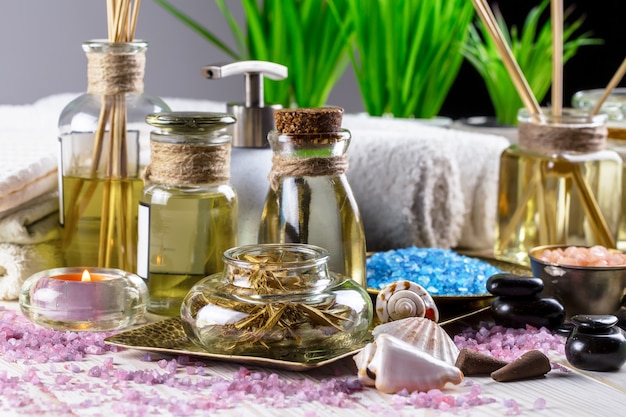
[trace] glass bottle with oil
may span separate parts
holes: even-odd
[[[569,245],[586,246],[599,245],[615,249],[621,209],[622,160],[616,152],[606,148],[607,132],[605,115],[590,115],[586,112],[572,109],[565,109],[561,116],[552,116],[547,109],[542,115],[531,115],[523,108],[519,115],[519,144],[507,148],[501,156],[494,256],[499,259],[523,265],[529,265],[528,252],[533,247],[545,245]]]
[[[615,88],[605,100],[599,109],[599,113],[606,114],[608,119],[607,124],[608,133],[607,140],[607,148],[615,150],[619,154],[623,161],[622,178],[626,177],[626,88]],[[575,93],[572,98],[572,104],[574,108],[586,111],[592,111],[596,106],[599,100],[606,90],[603,88],[599,89],[583,90]],[[617,240],[617,247],[619,250],[626,251],[626,214],[622,213]],[[622,210],[626,209],[626,181],[622,179]]]
[[[276,128],[269,133],[268,139],[273,152],[272,167],[270,174],[270,186],[262,214],[259,236],[259,243],[297,243],[317,245],[329,251],[330,255],[329,266],[331,270],[351,278],[361,285],[366,286],[366,245],[363,227],[357,204],[345,175],[347,168],[347,151],[351,136],[349,131],[340,127],[344,109],[329,107],[328,108],[280,109],[274,111]]]
[[[116,268],[131,272],[136,272],[137,242],[137,208],[143,187],[141,173],[149,161],[149,138],[151,127],[144,121],[147,114],[154,112],[166,111],[170,108],[159,98],[143,93],[143,80],[147,42],[139,40],[128,42],[113,42],[95,40],[82,43],[88,62],[88,90],[66,105],[59,117],[59,139],[60,147],[59,170],[61,242],[66,266],[91,266]]]
[[[231,137],[223,129],[236,121],[230,114],[208,113],[172,112],[150,114],[147,118],[147,122],[158,129],[151,133],[151,162],[145,173],[145,185],[139,208],[138,275],[146,279],[150,298],[147,310],[157,314],[173,316],[179,315],[183,298],[197,281],[223,269],[222,256],[225,250],[236,246],[237,222],[237,198],[235,189],[229,184]]]

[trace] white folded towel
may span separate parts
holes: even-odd
[[[351,131],[353,137],[349,154],[350,165],[348,177],[362,214],[369,250],[381,250],[409,246],[478,249],[492,248],[493,244],[497,198],[499,159],[501,153],[510,143],[502,137],[430,126],[427,121],[370,117],[362,115],[345,115],[343,126]]]
[[[48,242],[29,245],[22,245],[7,243],[0,243],[0,300],[14,300],[18,298],[21,287],[25,280],[35,273],[45,270],[62,266],[63,262],[60,249],[60,242],[58,240]]]
[[[58,211],[59,207],[58,192],[56,191],[37,197],[22,205],[0,214],[0,242],[5,243],[32,244],[58,239],[60,230]]]
[[[459,248],[476,250],[483,249],[493,249],[497,216],[497,210],[500,158],[501,154],[509,145],[509,141],[506,137],[480,133],[449,129],[442,144],[446,144],[448,152],[455,157],[460,168],[461,175],[460,179],[466,210],[461,236],[456,246]]]
[[[77,94],[67,93],[47,97],[32,104],[15,106],[5,105],[0,106],[0,113],[3,123],[0,129],[0,167],[0,212],[5,212],[20,206],[39,196],[55,190],[58,186],[57,168],[58,162],[58,134],[57,121],[62,108]]]
[[[368,251],[379,251],[411,246],[451,248],[459,241],[465,209],[456,161],[432,141],[415,134],[415,128],[422,128],[414,123],[400,128],[404,121],[400,121],[382,130],[376,119],[363,120],[347,116],[342,124],[352,132],[352,140],[348,152],[350,165],[347,175],[362,217]]]

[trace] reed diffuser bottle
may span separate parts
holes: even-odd
[[[145,122],[145,116],[151,112],[169,110],[168,106],[160,99],[143,94],[143,75],[147,43],[143,41],[121,42],[92,41],[82,44],[88,58],[88,91],[65,106],[60,116],[59,123],[61,152],[60,159],[60,222],[62,226],[62,243],[66,266],[86,266],[113,267],[132,272],[136,272],[137,208],[143,185],[141,173],[150,158],[147,149],[150,128]]]
[[[224,251],[236,245],[237,223],[237,198],[235,190],[229,183],[230,174],[231,136],[222,130],[236,121],[231,114],[192,112],[165,112],[152,114],[147,117],[148,123],[158,129],[151,133],[152,160],[145,173],[146,183],[139,209],[139,232],[138,275],[147,280],[150,297],[148,310],[154,313],[178,317],[183,298],[197,281],[223,269],[222,255]]]
[[[329,266],[331,271],[343,274],[362,285],[366,286],[366,269],[365,265],[366,247],[364,232],[357,204],[345,175],[348,165],[346,154],[351,136],[348,130],[340,128],[344,109],[333,107],[324,108],[280,109],[274,111],[276,128],[269,133],[268,138],[273,153],[270,186],[262,215],[259,236],[259,243],[300,243],[317,245],[329,251],[330,255]]]
[[[599,113],[606,114],[608,119],[607,124],[608,133],[607,140],[607,148],[615,150],[623,160],[622,171],[622,208],[626,208],[626,182],[624,178],[626,175],[626,88],[617,88],[606,98],[606,102],[601,100],[605,90],[600,89],[586,90],[576,92],[572,98],[572,104],[574,108],[595,113],[595,110],[600,104]],[[617,248],[622,251],[626,250],[626,215],[622,215],[621,217],[617,243]]]
[[[497,215],[497,223],[494,255],[499,259],[525,265],[529,264],[528,251],[535,246],[554,244],[587,246],[600,245],[610,248],[615,248],[621,210],[622,160],[615,151],[606,149],[607,132],[605,115],[595,115],[567,108],[558,116],[548,113],[532,115],[525,108],[519,112],[519,145],[514,145],[505,150],[501,157]]]

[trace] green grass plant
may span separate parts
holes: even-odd
[[[326,0],[239,0],[245,16],[244,22],[238,22],[233,12],[234,0],[214,0],[220,11],[227,22],[231,31],[233,47],[225,40],[174,5],[173,0],[155,0],[155,2],[234,60],[264,60],[285,65],[288,69],[288,79],[280,81],[265,80],[265,98],[268,103],[277,103],[287,107],[319,107],[327,104],[329,94],[350,63],[348,52],[348,44],[342,40],[349,40],[348,25],[333,15]],[[334,13],[344,14],[347,6],[344,1],[335,3]]]
[[[467,0],[329,0],[330,4],[337,6],[348,2],[348,15],[337,12],[338,20],[350,23],[350,35],[352,65],[366,112],[372,116],[392,115],[396,117],[430,118],[437,115],[460,69],[463,59],[460,49],[466,38],[474,13],[472,2]]]
[[[541,4],[531,9],[520,32],[515,25],[509,29],[501,13],[495,8],[494,12],[499,26],[532,91],[539,102],[543,101],[552,83],[552,36],[550,19],[543,16],[550,1],[545,0]],[[517,125],[517,114],[523,104],[501,59],[495,44],[489,35],[484,25],[477,21],[469,27],[469,36],[462,48],[462,53],[483,78],[494,109],[497,122],[502,125]],[[602,43],[600,39],[591,38],[590,33],[586,32],[576,36],[576,33],[583,23],[583,17],[567,24],[567,18],[572,13],[566,13],[563,35],[563,64],[572,58],[581,46]]]

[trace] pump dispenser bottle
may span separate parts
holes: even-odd
[[[224,65],[210,65],[202,68],[203,76],[209,79],[220,79],[237,75],[244,75],[245,83],[245,103],[228,103],[226,112],[235,116],[237,122],[227,128],[232,136],[231,167],[231,183],[237,191],[239,200],[238,225],[238,245],[258,244],[259,227],[269,182],[267,178],[272,166],[272,153],[267,140],[268,133],[275,128],[273,110],[283,107],[279,105],[264,105],[263,80],[265,76],[275,81],[287,78],[287,67],[275,63],[263,61],[242,61]]]

